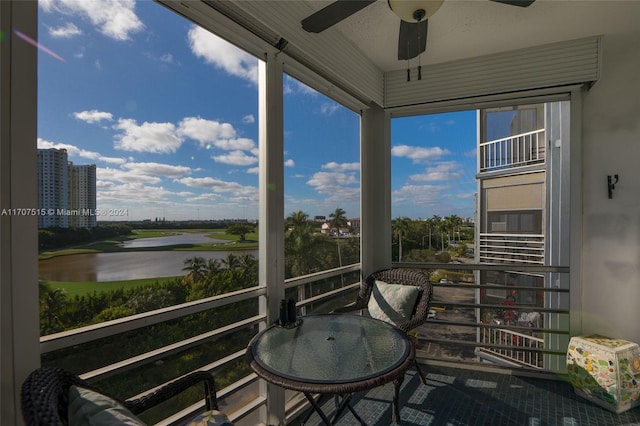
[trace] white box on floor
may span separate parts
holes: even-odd
[[[570,380],[577,394],[613,412],[620,413],[640,405],[640,349],[638,345],[628,341],[595,335],[571,338],[567,353],[567,367]]]

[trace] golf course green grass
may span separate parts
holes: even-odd
[[[162,229],[160,230],[134,230],[132,234],[118,239],[112,239],[93,242],[62,249],[44,251],[39,253],[40,260],[63,256],[87,253],[102,253],[148,251],[216,251],[239,250],[254,250],[258,248],[257,233],[247,234],[244,242],[239,242],[239,236],[227,234],[225,229],[212,230],[208,229]],[[161,277],[159,278],[151,278],[128,280],[97,282],[69,282],[47,281],[50,287],[63,289],[70,298],[98,292],[107,292],[122,289],[127,289],[149,285],[161,284],[176,277]],[[205,233],[214,240],[224,240],[220,242],[189,244],[181,244],[166,246],[135,248],[125,248],[121,246],[123,242],[141,238],[155,238],[173,235],[181,233]]]

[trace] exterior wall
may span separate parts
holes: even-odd
[[[640,227],[640,82],[637,77],[640,66],[640,36],[626,34],[604,36],[602,75],[600,81],[583,96],[583,156],[582,171],[583,206],[582,281],[581,286],[582,334],[598,333],[611,337],[640,342]],[[608,200],[607,187],[607,175],[618,174],[620,179],[613,192],[613,198]],[[573,216],[580,213],[572,212]]]

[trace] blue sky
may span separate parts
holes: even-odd
[[[99,209],[127,209],[127,217],[101,217],[105,220],[134,220],[161,217],[173,220],[239,218],[255,219],[258,215],[258,183],[257,60],[153,2],[115,1],[41,0],[39,11],[39,44],[58,56],[39,50],[38,148],[67,148],[70,162],[97,165],[97,203]],[[291,78],[285,78],[285,215],[301,209],[311,216],[328,215],[338,207],[344,209],[349,217],[359,217],[359,116]],[[473,195],[475,191],[475,112],[471,112],[393,119],[392,126],[393,217],[427,218],[436,215],[473,216]]]

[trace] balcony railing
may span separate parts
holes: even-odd
[[[177,378],[167,370],[179,371],[179,376],[195,371],[182,360],[194,357],[197,352],[205,352],[206,363],[196,364],[195,370],[210,372],[219,377],[222,371],[232,372],[231,377],[237,377],[232,383],[223,383],[217,397],[236,424],[257,425],[257,408],[267,402],[258,393],[257,378],[247,367],[245,361],[245,348],[249,340],[258,330],[258,326],[266,322],[266,313],[258,310],[258,298],[266,296],[267,287],[253,287],[199,300],[41,337],[40,348],[43,365],[62,366],[77,373],[86,380],[99,383],[102,388],[117,387],[119,395],[129,398],[143,396]],[[285,292],[296,299],[298,309],[304,314],[327,312],[354,299],[359,285],[360,264],[355,264],[285,281]],[[187,335],[193,330],[177,329],[176,335],[184,337],[173,342],[170,337],[155,348],[122,358],[120,348],[137,345],[135,339],[143,339],[156,327],[164,325],[176,326],[181,321],[188,323],[193,318],[213,312],[238,311],[237,307],[252,306],[243,317],[213,329]],[[166,416],[152,419],[154,424],[165,425],[177,424],[203,410],[205,401],[198,401]],[[144,377],[148,388],[137,389],[127,380],[135,375]],[[233,343],[237,343],[223,354],[216,352],[216,342]],[[84,359],[82,365],[73,362],[78,359]],[[111,359],[103,365],[99,364],[103,359]]]
[[[267,295],[266,287],[254,287],[222,295],[42,337],[41,348],[44,364],[57,354],[90,357],[93,351],[101,351],[102,342],[115,339],[122,345],[136,332],[145,333],[147,329],[210,312],[220,312],[249,304],[255,304],[245,317],[212,329],[179,338],[153,349],[80,372],[83,378],[102,384],[123,377],[144,375],[148,388],[137,390],[127,397],[141,397],[176,377],[168,377],[170,366],[175,370],[180,367],[178,375],[187,374],[194,369],[211,372],[217,377],[226,371],[233,380],[221,383],[218,395],[225,412],[240,426],[260,424],[259,408],[267,402],[258,385],[259,381],[245,364],[245,349],[248,341],[266,321],[266,314],[258,309],[258,299]],[[568,331],[555,325],[564,322],[547,320],[568,313],[568,309],[557,309],[528,306],[514,306],[522,312],[527,310],[540,312],[546,320],[534,327],[488,323],[481,321],[480,311],[501,309],[502,305],[478,303],[476,297],[483,285],[467,280],[452,279],[458,284],[434,284],[432,307],[437,315],[418,329],[418,356],[423,359],[450,360],[476,363],[481,361],[479,351],[510,361],[515,366],[539,370],[546,369],[545,357],[563,355],[557,347],[545,347],[543,336],[568,336]],[[327,312],[354,300],[360,284],[360,265],[356,264],[292,279],[285,281],[285,295],[296,299],[300,314]],[[446,271],[454,276],[472,276],[479,270],[504,270],[506,265],[466,264],[398,264],[393,266],[420,269],[429,275]],[[173,425],[204,409],[204,401],[194,401],[155,421],[161,425]],[[288,390],[285,394],[287,418],[292,418],[305,407],[305,399]],[[508,268],[539,273],[568,273],[568,269],[522,264]],[[185,353],[189,358],[197,351],[204,352],[206,361],[184,369],[181,358]],[[528,291],[543,291],[546,298],[569,291],[556,288],[521,288]],[[218,342],[234,341],[238,343],[223,354],[215,352]]]
[[[544,163],[546,158],[545,129],[514,135],[507,138],[493,140],[479,144],[480,171],[485,172],[502,169],[518,167],[535,164]]]
[[[544,236],[541,234],[519,234],[497,233],[480,233],[479,238],[479,258],[481,263],[505,263],[544,264]]]
[[[502,328],[496,329],[487,329],[483,328],[481,332],[479,344],[483,345],[476,348],[476,354],[480,357],[499,364],[505,360],[509,365],[524,366],[537,369],[544,369],[544,356],[541,351],[544,347],[544,339]],[[538,349],[540,351],[531,351],[532,348]]]

